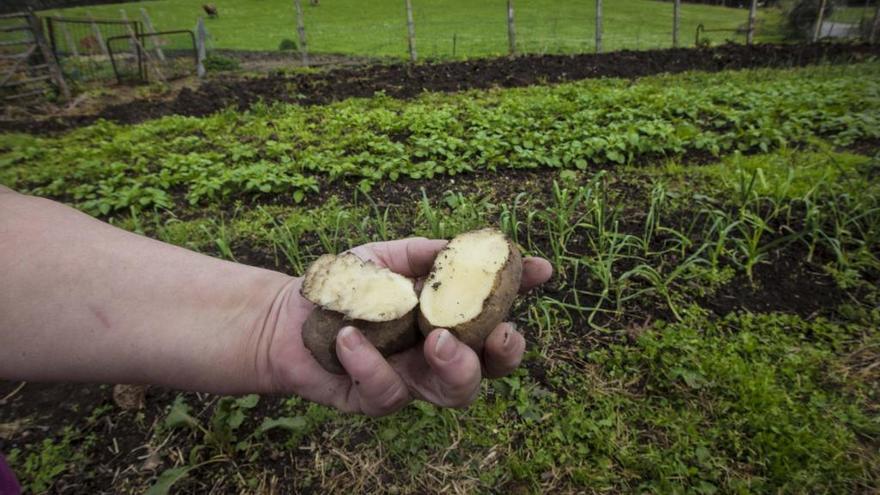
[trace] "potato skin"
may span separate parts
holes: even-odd
[[[506,319],[521,285],[522,271],[522,258],[518,247],[508,240],[510,254],[503,268],[497,272],[493,287],[488,297],[484,302],[482,311],[476,318],[448,329],[460,340],[478,352],[482,350],[484,341],[497,326]],[[423,335],[426,336],[437,327],[429,322],[420,310],[418,314],[418,326]]]
[[[316,307],[304,323],[302,329],[302,336],[304,344],[323,368],[329,372],[336,374],[346,374],[345,370],[338,359],[336,352],[336,336],[344,326],[353,326],[359,329],[366,339],[372,343],[385,358],[414,346],[420,338],[416,328],[414,310],[395,320],[384,322],[375,322],[345,319],[341,313]]]

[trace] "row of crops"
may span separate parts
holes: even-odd
[[[412,102],[380,97],[351,100],[327,106],[302,107],[294,105],[259,106],[244,113],[229,110],[204,119],[169,117],[131,127],[102,123],[56,138],[0,136],[0,181],[20,189],[69,201],[90,213],[105,215],[135,207],[167,207],[180,200],[193,205],[247,196],[288,194],[298,203],[330,181],[344,178],[366,190],[378,180],[417,179],[484,169],[527,168],[577,169],[655,162],[669,156],[705,159],[733,152],[754,153],[822,137],[842,146],[880,137],[880,65],[865,64],[789,71],[753,71],[646,78],[637,84],[624,80],[589,81],[556,86],[453,95],[427,95]]]

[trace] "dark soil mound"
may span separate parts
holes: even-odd
[[[739,45],[730,44],[710,49],[670,49],[646,51],[624,51],[600,54],[527,56],[417,65],[383,65],[358,68],[342,68],[316,74],[278,75],[249,79],[221,79],[209,81],[196,90],[184,89],[175,99],[162,101],[146,99],[108,107],[96,115],[58,118],[45,120],[0,122],[0,130],[37,133],[56,132],[89,124],[101,118],[127,125],[167,115],[204,116],[231,105],[241,109],[247,108],[258,101],[321,104],[350,97],[370,97],[380,91],[395,98],[411,98],[425,91],[451,92],[477,88],[514,87],[605,77],[635,78],[662,73],[676,73],[691,70],[712,71],[764,67],[792,67],[825,62],[839,63],[863,60],[880,54],[880,47],[863,44]]]

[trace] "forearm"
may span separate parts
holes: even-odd
[[[187,389],[220,392],[261,391],[263,334],[272,321],[291,278],[275,272],[222,261],[114,228],[65,206],[47,200],[6,192],[0,187],[0,378],[28,380],[67,380],[125,383],[151,383]]]

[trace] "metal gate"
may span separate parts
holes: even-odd
[[[187,30],[173,30],[160,32],[118,36],[106,39],[113,69],[119,82],[162,82],[195,74],[198,62],[194,32]]]
[[[116,78],[108,46],[108,39],[120,36],[140,36],[143,31],[139,21],[80,18],[46,17],[47,30],[52,50],[58,60],[64,75],[70,80],[78,82],[101,81],[111,81]],[[141,53],[135,52],[138,64],[142,64]]]
[[[8,102],[15,100],[23,100],[44,96],[54,83],[63,98],[69,98],[69,91],[44,36],[40,20],[31,12],[25,13],[0,15],[0,100]]]

